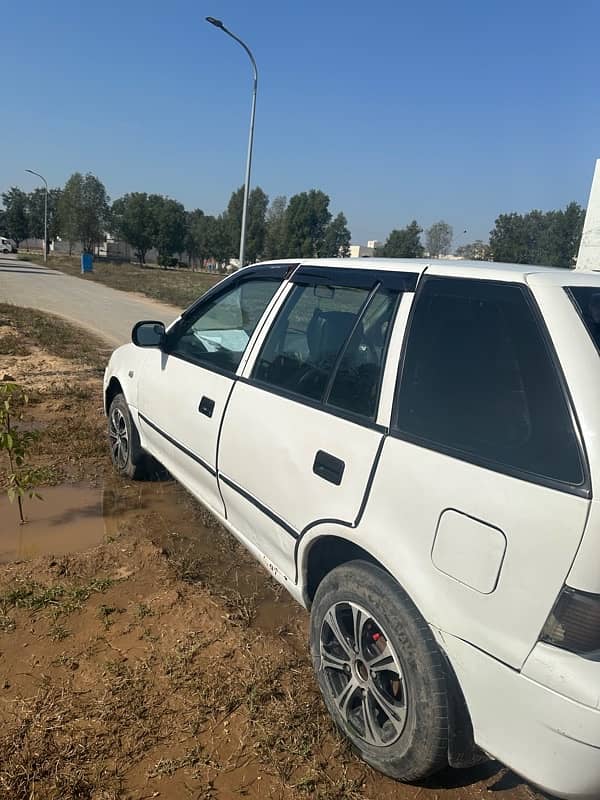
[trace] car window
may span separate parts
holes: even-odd
[[[265,384],[314,400],[322,400],[340,353],[350,334],[369,293],[367,289],[318,285],[295,285],[266,339],[253,371],[253,378]]]
[[[600,354],[600,287],[579,287],[567,287],[567,292],[571,297],[590,336],[597,350]]]
[[[325,401],[329,405],[371,418],[375,416],[380,385],[384,364],[386,348],[398,296],[398,292],[380,288],[370,302],[364,314],[356,326],[342,357]]]
[[[168,338],[168,352],[206,366],[233,372],[237,370],[249,340],[257,324],[280,284],[278,280],[257,278],[239,283],[203,304],[188,318],[184,318]]]
[[[467,459],[471,458],[510,471],[516,471],[575,485],[583,483],[583,472],[578,445],[565,395],[539,325],[522,287],[486,281],[430,277],[426,279],[417,300],[410,329],[398,400],[396,426],[402,434]]]

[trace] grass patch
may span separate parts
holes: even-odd
[[[0,597],[0,613],[6,615],[7,610],[11,608],[21,608],[33,611],[37,611],[49,608],[53,609],[56,616],[70,613],[81,608],[82,604],[94,593],[103,593],[115,582],[110,579],[94,579],[88,584],[72,587],[68,587],[61,584],[53,586],[44,586],[35,582],[24,582],[7,589]]]
[[[53,355],[85,363],[97,370],[103,370],[106,364],[109,349],[104,341],[90,333],[54,315],[32,309],[0,303],[0,318],[8,322],[20,332],[14,337],[19,339],[24,352],[12,352],[13,355],[27,355],[23,348],[27,348],[30,342]],[[13,334],[8,334],[0,338],[0,352],[4,352],[1,348],[2,340],[12,340]]]
[[[152,266],[141,267],[131,263],[118,263],[98,260],[94,262],[94,273],[81,274],[79,258],[66,255],[49,255],[48,266],[62,271],[70,275],[97,282],[122,291],[141,293],[150,298],[182,308],[187,307],[224,276],[206,272],[195,272],[185,269],[163,269]],[[27,255],[23,254],[18,258],[43,265],[43,255]]]
[[[31,350],[26,341],[19,335],[12,333],[8,333],[0,336],[0,355],[26,356],[31,354]]]

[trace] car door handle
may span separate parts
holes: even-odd
[[[210,418],[213,413],[215,405],[215,401],[203,395],[199,404],[198,411]]]
[[[339,486],[341,483],[345,467],[345,462],[338,458],[324,451],[320,450],[316,453],[313,466],[313,473],[327,481]]]

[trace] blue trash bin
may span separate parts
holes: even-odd
[[[81,273],[89,273],[93,271],[93,255],[90,253],[81,253]]]

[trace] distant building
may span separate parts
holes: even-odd
[[[376,248],[382,247],[382,243],[376,240],[369,240],[366,246],[358,244],[350,244],[350,258],[362,258],[375,256]]]

